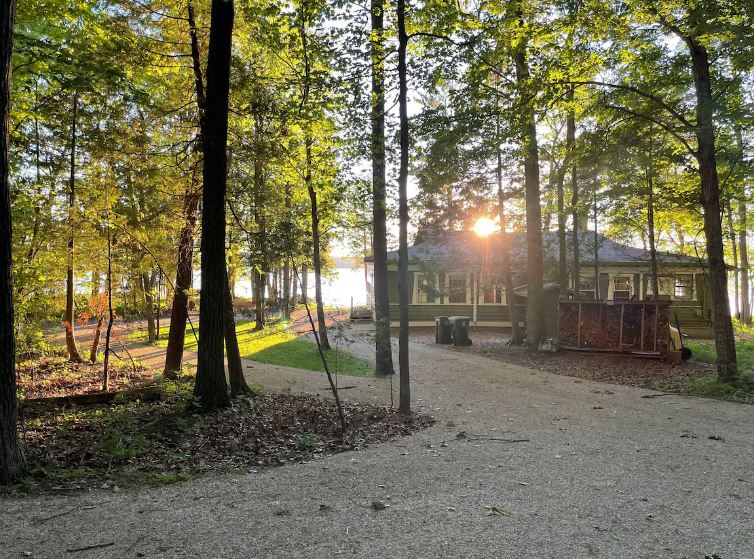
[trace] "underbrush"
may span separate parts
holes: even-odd
[[[406,420],[393,409],[349,403],[344,405],[348,431],[341,437],[337,412],[332,400],[303,395],[254,393],[251,397],[235,398],[230,408],[211,413],[200,413],[192,395],[193,379],[184,376],[179,382],[164,382],[162,400],[90,407],[70,407],[25,411],[20,428],[31,472],[16,489],[36,490],[102,487],[114,489],[137,484],[158,485],[183,481],[211,472],[247,472],[262,468],[317,459],[341,451],[359,449],[370,444],[409,434],[432,423],[429,417],[416,415]]]

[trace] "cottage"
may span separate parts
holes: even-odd
[[[509,297],[505,292],[501,275],[501,249],[503,241],[509,244],[515,289],[514,303],[520,308],[519,319],[524,321],[526,304],[526,268],[525,233],[499,233],[483,238],[470,231],[419,233],[416,244],[408,248],[410,297],[409,321],[411,326],[431,326],[438,315],[468,315],[474,326],[510,328]],[[649,251],[615,242],[603,235],[586,231],[579,234],[580,271],[578,281],[574,278],[571,241],[567,245],[569,284],[564,290],[557,282],[559,246],[556,232],[546,232],[543,238],[545,279],[545,292],[549,307],[556,307],[558,297],[610,300],[652,300],[651,261]],[[676,315],[684,330],[695,336],[710,336],[710,294],[703,261],[691,256],[662,252],[657,254],[659,299],[671,301],[671,317]],[[398,324],[398,251],[388,252],[388,281],[392,324]],[[556,316],[557,308],[548,308],[549,314]]]

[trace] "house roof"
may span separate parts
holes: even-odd
[[[523,257],[526,253],[526,233],[497,233],[483,240],[472,231],[453,231],[455,232],[425,233],[423,241],[408,247],[408,261],[456,261],[477,262],[484,252],[497,253],[505,240],[510,244],[512,257]],[[598,232],[596,236],[598,260],[603,263],[621,264],[640,263],[647,264],[651,260],[649,252],[641,248],[632,247],[612,240]],[[594,262],[595,231],[579,232],[579,252],[581,261],[585,263]],[[559,256],[559,247],[557,232],[544,232],[543,237],[544,260],[558,261]],[[666,252],[657,252],[658,262],[666,265],[671,264],[690,266],[699,264],[699,258]],[[398,251],[390,251],[387,255],[388,261],[398,261]],[[567,248],[569,259],[572,255],[572,243],[570,233],[567,239]]]

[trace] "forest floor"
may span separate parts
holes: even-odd
[[[711,341],[691,341],[694,356],[689,362],[673,363],[662,360],[621,354],[560,351],[554,353],[542,352],[533,352],[524,346],[508,346],[509,334],[496,329],[482,328],[471,329],[469,335],[473,342],[471,347],[455,347],[447,345],[436,345],[434,328],[414,328],[411,332],[411,340],[417,343],[434,346],[448,351],[481,355],[489,358],[546,372],[600,382],[633,386],[668,392],[710,397],[744,403],[754,403],[754,383],[747,379],[726,388],[715,382],[714,347]],[[739,339],[739,364],[743,372],[749,370],[754,362],[754,342]]]
[[[390,442],[300,463],[248,473],[206,475],[178,484],[120,490],[112,486],[91,490],[4,498],[0,512],[0,546],[4,557],[159,557],[163,558],[328,557],[592,557],[701,558],[715,554],[725,559],[750,558],[754,510],[754,407],[683,396],[553,374],[480,356],[411,343],[412,402],[416,411],[436,417],[436,425]],[[268,393],[328,395],[327,381],[322,373],[246,361],[247,379]],[[341,395],[351,403],[388,405],[397,398],[398,378],[341,377]],[[373,339],[345,330],[341,342],[351,352],[366,358],[373,354]]]

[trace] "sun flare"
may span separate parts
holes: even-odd
[[[486,237],[497,231],[498,227],[496,223],[491,219],[487,217],[481,217],[477,219],[472,229],[478,236],[482,237]]]

